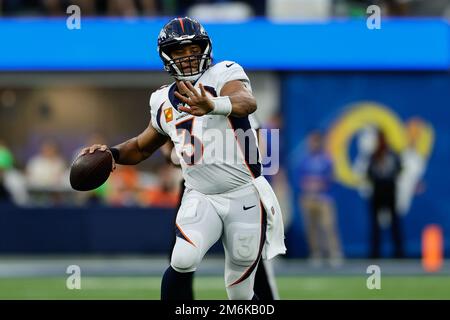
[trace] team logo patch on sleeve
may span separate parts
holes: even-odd
[[[167,123],[173,120],[173,112],[171,107],[166,109],[165,108],[164,112],[166,123]]]

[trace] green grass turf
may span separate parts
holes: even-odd
[[[450,299],[450,277],[438,276],[385,276],[381,278],[381,290],[369,290],[366,286],[366,278],[357,276],[317,276],[283,277],[279,276],[277,280],[281,298],[286,299],[424,299]],[[67,290],[65,278],[52,277],[54,278],[0,278],[0,299],[159,299],[160,287],[160,277],[82,277],[81,282],[81,290]],[[226,295],[222,277],[197,277],[194,282],[196,299],[226,299]]]

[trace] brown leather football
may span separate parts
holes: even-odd
[[[92,153],[87,153],[78,157],[72,164],[70,172],[70,183],[73,189],[80,191],[87,191],[95,189],[103,184],[108,178],[112,169],[112,155],[107,151],[101,151],[97,149]]]

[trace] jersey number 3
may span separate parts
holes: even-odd
[[[192,134],[193,130],[193,126],[195,121],[195,117],[193,117],[176,124],[177,135],[183,135],[183,143],[182,148],[181,155],[183,159],[187,165],[194,165],[198,163],[202,159],[204,150],[204,146],[199,138]]]

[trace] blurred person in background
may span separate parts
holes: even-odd
[[[164,7],[168,5],[165,3],[171,1],[149,0],[76,0],[72,1],[52,0],[42,0],[42,7],[46,14],[52,16],[65,16],[67,8],[71,5],[79,5],[82,16],[105,16],[105,15],[117,17],[155,16],[160,14],[159,7]]]
[[[65,0],[40,0],[40,6],[46,15],[51,16],[63,16],[67,15],[66,10],[71,5],[76,5],[80,7],[81,15],[88,16],[93,16],[97,14],[97,6],[98,0],[71,0],[73,1]]]
[[[26,166],[26,172],[29,185],[35,188],[42,188],[55,189],[60,187],[64,184],[63,180],[66,175],[67,165],[63,157],[60,152],[58,145],[54,142],[46,139],[41,145],[38,153],[30,158]]]
[[[397,181],[397,209],[399,214],[403,216],[407,214],[410,210],[414,197],[418,194],[425,192],[426,186],[423,177],[427,168],[428,156],[428,152],[424,150],[423,146],[431,144],[422,142],[426,141],[427,132],[431,136],[432,129],[427,126],[421,119],[413,118],[407,124],[406,130],[407,138],[407,145],[400,155],[402,166],[402,170]]]
[[[0,0],[0,16],[6,16],[25,15],[29,15],[42,13],[37,3],[30,3],[30,1],[24,0]]]
[[[136,1],[132,0],[109,0],[107,3],[107,14],[110,16],[117,16],[130,17],[143,15],[144,16],[155,16],[159,14],[158,6],[158,2],[161,2],[161,5],[168,1],[146,0],[140,0]]]
[[[176,1],[156,0],[36,0],[32,1],[26,0],[0,0],[0,15],[9,16],[43,16],[60,17],[67,16],[67,8],[72,5],[78,6],[82,16],[103,16],[107,15],[112,16],[132,17],[139,16],[155,16],[160,14],[159,8],[168,8],[176,6]]]
[[[165,163],[160,166],[157,171],[158,183],[154,186],[149,187],[145,189],[142,193],[141,198],[141,203],[146,206],[151,206],[169,208],[176,208],[178,204],[180,191],[179,187],[180,181],[177,177],[178,172],[171,164]]]
[[[333,0],[333,14],[336,16],[367,17],[367,8],[372,5],[376,5],[380,7],[382,16],[400,17],[417,16],[439,17],[440,16],[450,16],[450,2],[447,0]]]
[[[371,245],[370,258],[375,259],[380,258],[381,235],[380,220],[388,213],[390,218],[391,228],[394,245],[394,254],[395,258],[403,258],[402,238],[399,217],[397,213],[396,203],[397,193],[397,180],[401,171],[401,162],[399,156],[392,151],[389,146],[384,133],[380,129],[377,132],[377,144],[374,152],[370,159],[367,171],[367,178],[372,187],[372,193],[370,197],[371,223]]]
[[[376,5],[380,7],[383,16],[443,16],[450,17],[450,4],[448,0],[325,0],[321,1],[313,0],[286,0],[282,1],[276,0],[156,0],[36,0],[32,1],[22,0],[0,0],[0,15],[7,16],[65,16],[67,8],[71,5],[76,5],[80,7],[83,16],[120,16],[124,17],[188,15],[192,14],[214,20],[220,19],[220,16],[214,17],[214,10],[225,10],[226,14],[222,18],[231,19],[229,13],[236,9],[235,14],[239,16],[272,16],[277,14],[280,9],[286,11],[289,17],[295,16],[304,17],[311,8],[323,7],[320,11],[332,16],[367,17],[366,9],[371,5]]]
[[[315,130],[309,134],[307,140],[308,148],[299,166],[300,198],[300,204],[304,219],[310,254],[310,261],[313,266],[320,266],[326,258],[331,266],[337,266],[341,265],[343,258],[340,241],[336,225],[335,208],[334,201],[330,193],[330,189],[333,179],[333,164],[331,159],[327,153],[323,150],[323,137],[321,131]]]
[[[26,179],[22,173],[14,167],[14,157],[12,153],[6,145],[6,144],[0,141],[0,194],[1,192],[0,198],[16,205],[23,206],[28,205],[30,200],[28,195]]]
[[[126,207],[139,206],[140,204],[139,194],[143,191],[142,190],[139,184],[139,174],[135,167],[127,166],[120,166],[118,165],[114,171],[114,174],[109,177],[108,182],[108,189],[107,200],[108,204],[117,207]]]
[[[0,142],[0,204],[6,203],[10,204],[13,203],[13,198],[12,194],[7,185],[6,180],[6,172],[13,167],[13,157],[10,151]]]
[[[336,16],[367,17],[367,8],[372,5],[376,5],[380,7],[382,16],[405,16],[408,14],[409,8],[408,0],[404,1],[405,0],[335,0],[333,6],[333,14]]]

